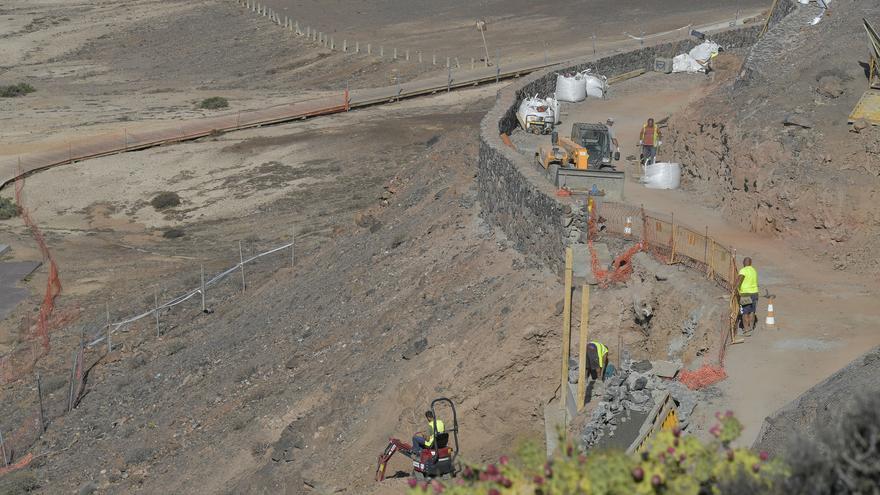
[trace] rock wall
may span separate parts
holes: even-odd
[[[531,259],[560,273],[561,254],[566,246],[585,242],[585,235],[580,228],[585,225],[585,202],[556,197],[554,189],[524,156],[503,144],[499,134],[509,134],[517,125],[515,113],[522,98],[536,94],[548,95],[553,93],[557,72],[590,70],[611,77],[639,69],[651,70],[655,57],[669,57],[688,50],[699,43],[695,39],[686,39],[677,41],[657,44],[634,50],[603,57],[590,57],[556,66],[546,71],[528,76],[518,83],[499,91],[496,103],[482,121],[477,183],[483,216],[489,223],[501,227],[517,248]],[[754,45],[763,26],[757,24],[713,34],[710,38],[726,48],[739,48]],[[771,23],[777,22],[788,13],[793,0],[781,0]]]
[[[852,362],[822,382],[813,387],[766,419],[754,445],[756,450],[765,450],[773,454],[778,454],[789,445],[791,440],[798,438],[814,438],[824,425],[834,424],[857,394],[880,394],[880,347],[877,347]]]

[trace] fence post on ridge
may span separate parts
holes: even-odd
[[[244,292],[246,287],[244,266],[243,253],[242,245],[241,241],[238,241],[240,257],[240,266],[242,286],[241,290]]]

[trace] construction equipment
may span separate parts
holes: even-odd
[[[398,451],[412,460],[413,476],[417,478],[429,478],[450,476],[454,478],[459,470],[457,459],[459,450],[457,414],[453,403],[449,398],[442,397],[432,400],[430,409],[434,418],[433,430],[434,434],[434,441],[430,448],[417,449],[412,445],[395,438],[390,438],[387,446],[379,457],[376,474],[376,481],[383,481],[388,461]],[[441,403],[448,404],[452,414],[452,427],[447,426],[443,433],[437,433],[437,417],[436,406]],[[454,447],[448,446],[450,433],[454,440]]]
[[[567,138],[558,136],[558,133],[554,131],[551,135],[551,142],[549,146],[541,146],[536,153],[536,159],[543,168],[547,169],[554,164],[560,167],[567,168],[571,167],[580,170],[585,170],[589,168],[589,152],[586,148]]]
[[[869,46],[868,75],[868,88],[864,93],[849,116],[848,121],[852,123],[863,120],[872,125],[880,125],[880,36],[867,19],[863,19],[864,25],[868,39]]]
[[[619,160],[619,152],[612,153],[610,134],[607,126],[600,124],[575,123],[572,127],[572,138],[559,137],[555,132],[551,134],[551,145],[540,147],[535,154],[536,163],[542,168],[550,181],[558,188],[574,192],[586,193],[597,196],[604,196],[610,200],[623,200],[624,172],[615,170],[612,160]]]

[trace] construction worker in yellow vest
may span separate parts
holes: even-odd
[[[648,164],[655,163],[656,157],[657,149],[661,143],[661,134],[658,126],[656,126],[653,118],[649,118],[641,130],[639,144],[641,147],[641,151],[642,163]]]
[[[601,377],[603,382],[605,378],[605,370],[607,369],[608,361],[608,348],[602,343],[595,341],[590,341],[587,346],[587,370],[591,379],[596,380]]]
[[[752,261],[750,257],[746,257],[743,261],[743,266],[739,271],[736,284],[739,299],[740,309],[740,314],[742,319],[744,334],[749,335],[754,329],[756,325],[756,319],[755,315],[757,303],[759,297],[758,276],[756,269],[752,265]]]
[[[417,432],[413,437],[413,450],[418,452],[422,449],[426,448],[430,449],[434,444],[435,438],[435,434],[444,433],[445,431],[445,426],[442,420],[438,419],[435,419],[433,412],[429,410],[424,413],[428,423],[428,434],[426,435],[422,432]],[[434,428],[436,422],[436,433]]]

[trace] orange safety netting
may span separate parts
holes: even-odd
[[[60,293],[62,288],[57,265],[47,245],[43,234],[31,216],[29,211],[24,205],[23,197],[24,181],[21,172],[15,184],[15,197],[22,220],[28,228],[42,255],[44,262],[48,267],[48,274],[46,287],[36,323],[32,326],[28,320],[27,334],[31,342],[29,348],[20,349],[0,358],[0,384],[9,383],[16,380],[30,372],[39,358],[47,354],[50,348],[49,333],[50,329],[55,328],[72,319],[72,315],[65,315],[60,318],[53,318],[53,313],[55,309],[55,299]],[[40,350],[36,348],[39,341]]]
[[[600,287],[605,288],[614,283],[619,283],[627,280],[632,271],[632,264],[631,259],[636,253],[644,250],[644,243],[640,242],[615,258],[609,270],[605,270],[600,267],[597,254],[594,248],[593,239],[598,233],[598,224],[602,219],[597,217],[596,210],[591,197],[588,202],[588,247],[591,259],[591,266],[592,272]]]

